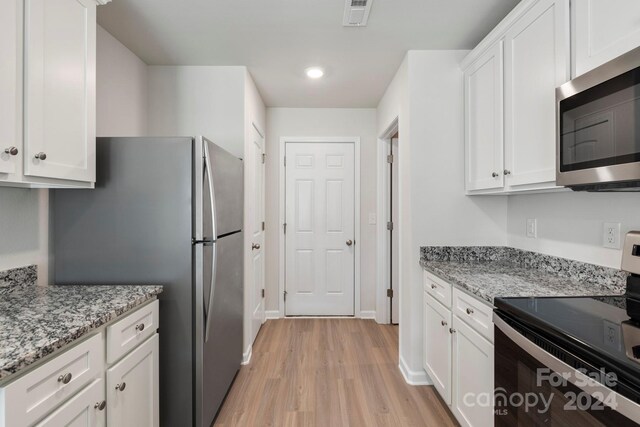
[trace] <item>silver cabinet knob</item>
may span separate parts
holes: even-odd
[[[442,319],[441,324],[442,326],[446,326],[447,324],[447,322],[443,320]]]
[[[13,156],[16,156],[19,152],[19,150],[14,146],[7,148],[4,151],[4,152]]]
[[[468,315],[472,315],[474,312],[474,310],[470,308],[468,308],[467,307],[466,312]]]
[[[493,178],[495,178],[499,177],[499,174],[497,172],[493,172],[492,175]]]
[[[353,245],[353,241],[351,240],[347,240],[346,243],[347,246],[351,246]]]
[[[261,247],[261,245],[256,243],[253,243],[252,246],[252,250],[259,250]]]
[[[94,408],[99,410],[100,411],[104,410],[106,406],[106,401],[104,400],[100,402],[97,402],[94,406]]]
[[[35,155],[35,158],[41,160],[45,160],[47,157],[46,153],[42,152],[40,152]]]
[[[503,172],[505,176],[508,175],[512,174],[510,173],[512,172],[506,169],[503,171]]]
[[[119,391],[124,391],[126,387],[126,383],[124,382],[123,382],[119,384],[116,384],[115,389]]]
[[[140,332],[144,330],[145,326],[143,322],[142,324],[139,324],[135,326],[135,330]]]
[[[449,328],[450,335],[451,334],[452,334],[456,332],[456,330],[452,328]]]
[[[59,376],[57,380],[58,382],[62,382],[63,384],[67,384],[71,381],[72,377],[72,375],[71,373],[67,373]]]
[[[438,287],[434,284],[431,284],[431,289],[435,289]]]

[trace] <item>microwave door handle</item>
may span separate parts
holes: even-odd
[[[209,296],[208,307],[205,313],[205,342],[208,342],[211,325],[211,317],[214,296],[216,283],[217,257],[215,240],[217,236],[216,227],[216,213],[214,184],[212,175],[210,155],[206,141],[203,141],[204,147],[204,162],[205,176],[209,183],[209,198],[210,202],[208,208],[210,209],[211,227],[212,233],[211,240],[212,238],[211,265],[211,279]]]

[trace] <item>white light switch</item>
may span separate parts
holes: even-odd
[[[603,232],[603,247],[615,249],[620,249],[620,245],[621,223],[604,223]]]
[[[537,219],[527,219],[526,229],[526,233],[527,237],[532,238],[537,238]]]
[[[369,213],[369,216],[368,221],[369,225],[375,225],[377,221],[377,218],[375,213]]]

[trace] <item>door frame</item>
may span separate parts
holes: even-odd
[[[361,318],[360,299],[361,301],[360,264],[360,227],[361,223],[360,210],[360,137],[281,137],[279,147],[280,154],[279,165],[279,243],[279,280],[278,287],[279,293],[278,297],[279,307],[278,311],[280,319],[285,317],[285,303],[284,299],[286,268],[285,236],[284,229],[286,206],[286,189],[285,160],[287,143],[354,143],[354,193],[355,197],[354,204],[354,230],[355,234],[354,272],[354,318]]]
[[[377,323],[384,324],[390,324],[390,311],[389,302],[386,294],[387,286],[387,279],[390,273],[387,262],[388,250],[390,244],[389,235],[386,229],[386,224],[387,208],[390,202],[387,190],[389,186],[389,180],[387,162],[387,156],[391,137],[399,131],[399,117],[395,117],[383,133],[378,137],[377,158],[377,217],[378,221],[377,232],[377,278],[376,319]],[[400,321],[402,285],[393,291],[399,293],[393,297],[398,298],[398,318]],[[399,217],[400,206],[396,207],[398,220],[398,224],[394,224],[394,231],[399,232],[400,228]],[[397,162],[399,163],[400,150],[396,154],[398,157]],[[398,241],[400,241],[400,235],[398,235]]]

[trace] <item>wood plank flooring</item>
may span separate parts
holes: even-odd
[[[345,319],[282,319],[266,321],[253,347],[252,363],[242,367],[214,425],[219,427],[288,426],[332,427],[347,426],[457,426],[456,422],[433,387],[423,386],[417,387],[406,384],[398,367],[398,326],[379,325],[374,320]]]

